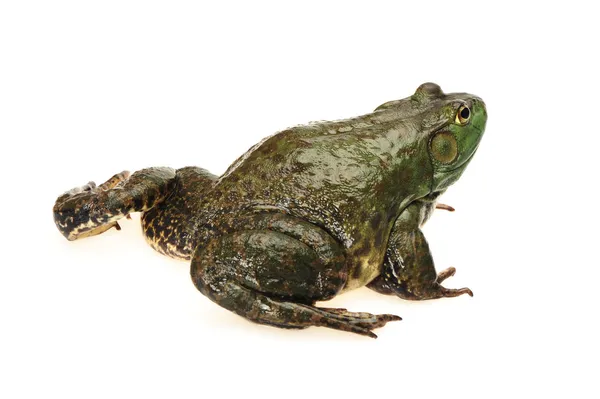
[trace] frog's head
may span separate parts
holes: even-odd
[[[433,168],[432,192],[442,190],[454,183],[459,178],[476,151],[485,129],[487,114],[484,102],[476,96],[464,93],[444,94],[438,85],[431,83],[425,83],[419,87],[411,98],[414,108],[427,110],[420,115],[425,115],[422,121],[422,131],[428,135],[428,150]]]

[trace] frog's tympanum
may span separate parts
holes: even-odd
[[[313,123],[284,130],[261,141],[234,162],[222,176],[216,176],[201,168],[187,167],[176,170],[165,167],[148,168],[132,174],[121,172],[99,186],[92,182],[69,191],[58,198],[53,209],[56,226],[69,241],[95,235],[118,226],[117,221],[133,212],[141,212],[142,229],[149,244],[159,252],[172,257],[191,261],[191,279],[200,292],[219,305],[254,322],[285,328],[327,327],[375,337],[372,330],[401,317],[387,314],[380,315],[316,306],[316,301],[326,301],[343,292],[364,286],[381,293],[411,300],[421,300],[472,294],[468,288],[449,289],[441,283],[455,273],[454,267],[438,274],[421,228],[436,208],[452,210],[449,206],[436,203],[441,194],[460,177],[478,147],[486,122],[486,107],[480,98],[466,93],[444,94],[437,84],[425,83],[411,97],[382,104],[374,112],[351,119]]]

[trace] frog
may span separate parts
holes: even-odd
[[[220,306],[255,323],[289,329],[302,329],[313,326],[330,328],[376,338],[373,330],[402,318],[392,314],[374,314],[318,305],[351,290],[366,287],[378,293],[408,300],[425,300],[474,294],[469,288],[446,288],[442,283],[457,271],[452,267],[437,273],[429,246],[421,228],[437,209],[454,210],[450,206],[440,203],[438,198],[460,177],[478,149],[487,122],[487,110],[482,98],[466,93],[444,93],[439,85],[429,82],[421,85],[407,98],[386,102],[365,115],[342,120],[314,122],[285,129],[263,139],[241,156],[219,177],[200,167],[151,167],[132,173],[120,172],[98,187],[93,181],[68,191],[57,198],[52,211],[56,227],[70,241],[100,234],[112,228],[120,229],[119,220],[139,211],[143,234],[150,246],[164,255],[190,262],[191,281],[201,293]]]

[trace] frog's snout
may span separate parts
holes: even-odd
[[[487,120],[487,109],[484,101],[480,98],[477,97],[473,99],[473,104],[472,106],[474,115],[473,124],[476,129],[481,133],[484,131]]]

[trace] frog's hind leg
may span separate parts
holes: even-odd
[[[168,201],[164,201],[142,213],[141,218],[142,228],[147,242],[157,251],[172,258],[184,260],[190,260],[197,245],[198,235],[196,231],[196,225],[204,222],[206,215],[211,211],[205,205],[202,200],[213,187],[218,177],[204,169],[196,167],[185,167],[176,170],[175,184]]]
[[[314,248],[318,234],[309,234],[304,242],[279,232],[267,230],[251,230],[239,232],[213,239],[203,248],[198,249],[193,257],[191,272],[194,283],[199,290],[210,299],[225,308],[254,322],[285,328],[305,328],[311,326],[319,326],[351,332],[377,338],[371,330],[384,326],[388,321],[400,320],[399,316],[349,312],[344,309],[328,309],[314,306],[314,302],[330,299],[340,291],[347,279],[344,257],[339,256],[340,248]]]
[[[113,227],[119,229],[117,221],[133,212],[138,212],[148,210],[164,199],[171,191],[176,171],[170,168],[148,168],[136,172],[130,176],[129,172],[125,171],[115,175],[106,182],[97,187],[93,182],[71,190],[58,197],[53,208],[55,224],[61,233],[70,241],[99,234]]]

